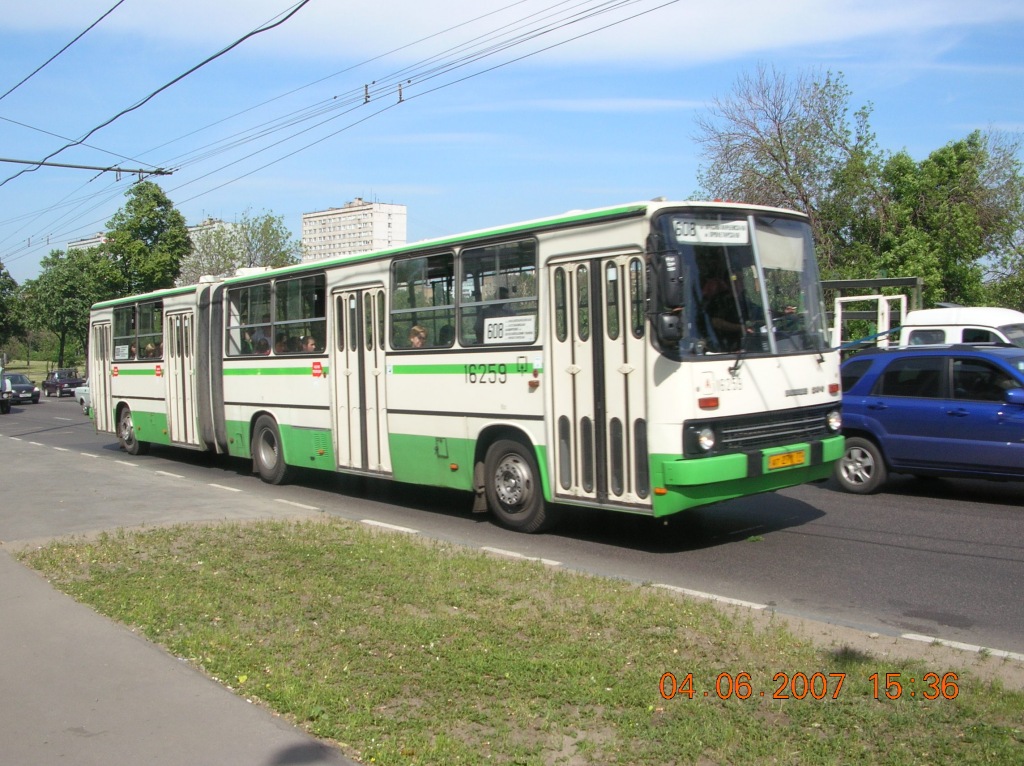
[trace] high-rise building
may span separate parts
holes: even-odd
[[[406,205],[370,202],[357,198],[342,207],[302,214],[302,230],[303,260],[307,262],[380,250],[406,244],[407,216]]]

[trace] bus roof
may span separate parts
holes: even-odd
[[[722,208],[750,212],[768,212],[806,219],[803,213],[788,209],[727,201],[668,201],[661,197],[648,201],[642,201],[586,210],[572,210],[561,214],[431,239],[375,251],[314,261],[309,261],[259,272],[259,277],[271,277],[382,258],[510,235],[532,233],[589,223],[654,214],[663,209],[700,208]],[[96,303],[93,308],[105,308],[126,302],[161,298],[197,289],[197,285],[155,291],[144,295],[127,297]],[[228,284],[251,281],[256,275],[248,273],[235,275],[216,281]]]

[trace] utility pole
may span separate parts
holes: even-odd
[[[149,169],[132,169],[110,166],[105,167],[48,162],[32,161],[4,158],[0,158],[1,162],[29,165],[67,168],[93,170],[103,172],[116,172],[119,180],[122,173],[137,174],[141,181],[144,176],[151,175],[162,176],[171,174],[175,171],[161,168]]]

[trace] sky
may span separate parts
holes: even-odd
[[[4,0],[0,28],[0,261],[18,283],[38,276],[42,257],[105,229],[141,170],[170,172],[146,177],[161,186],[192,226],[209,217],[230,221],[245,215],[278,215],[298,239],[302,214],[341,206],[355,198],[407,205],[409,242],[585,209],[660,197],[685,200],[696,192],[703,159],[695,121],[761,65],[790,78],[824,72],[839,73],[850,92],[851,111],[870,105],[870,124],[881,150],[908,152],[915,160],[976,130],[1024,134],[1024,4],[1018,0],[784,0],[780,2],[668,0],[393,0],[377,3],[298,0]],[[47,157],[49,162],[123,171],[48,166],[22,173]]]

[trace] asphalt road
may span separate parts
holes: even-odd
[[[765,606],[776,611],[887,635],[916,634],[1024,654],[1024,509],[1019,501],[1024,484],[896,478],[886,492],[867,497],[843,494],[830,484],[811,485],[704,509],[684,523],[661,524],[629,516],[572,509],[554,534],[527,536],[500,529],[485,515],[470,514],[468,495],[315,472],[304,473],[294,485],[274,487],[259,482],[246,462],[178,449],[154,448],[148,456],[131,458],[120,452],[112,436],[96,433],[75,402],[66,397],[18,407],[9,416],[0,416],[0,466],[4,466],[4,502],[0,504],[0,540],[19,544],[61,535],[89,533],[117,527],[273,515],[332,514],[369,523],[391,525],[460,544],[548,560],[566,568],[687,589]]]

